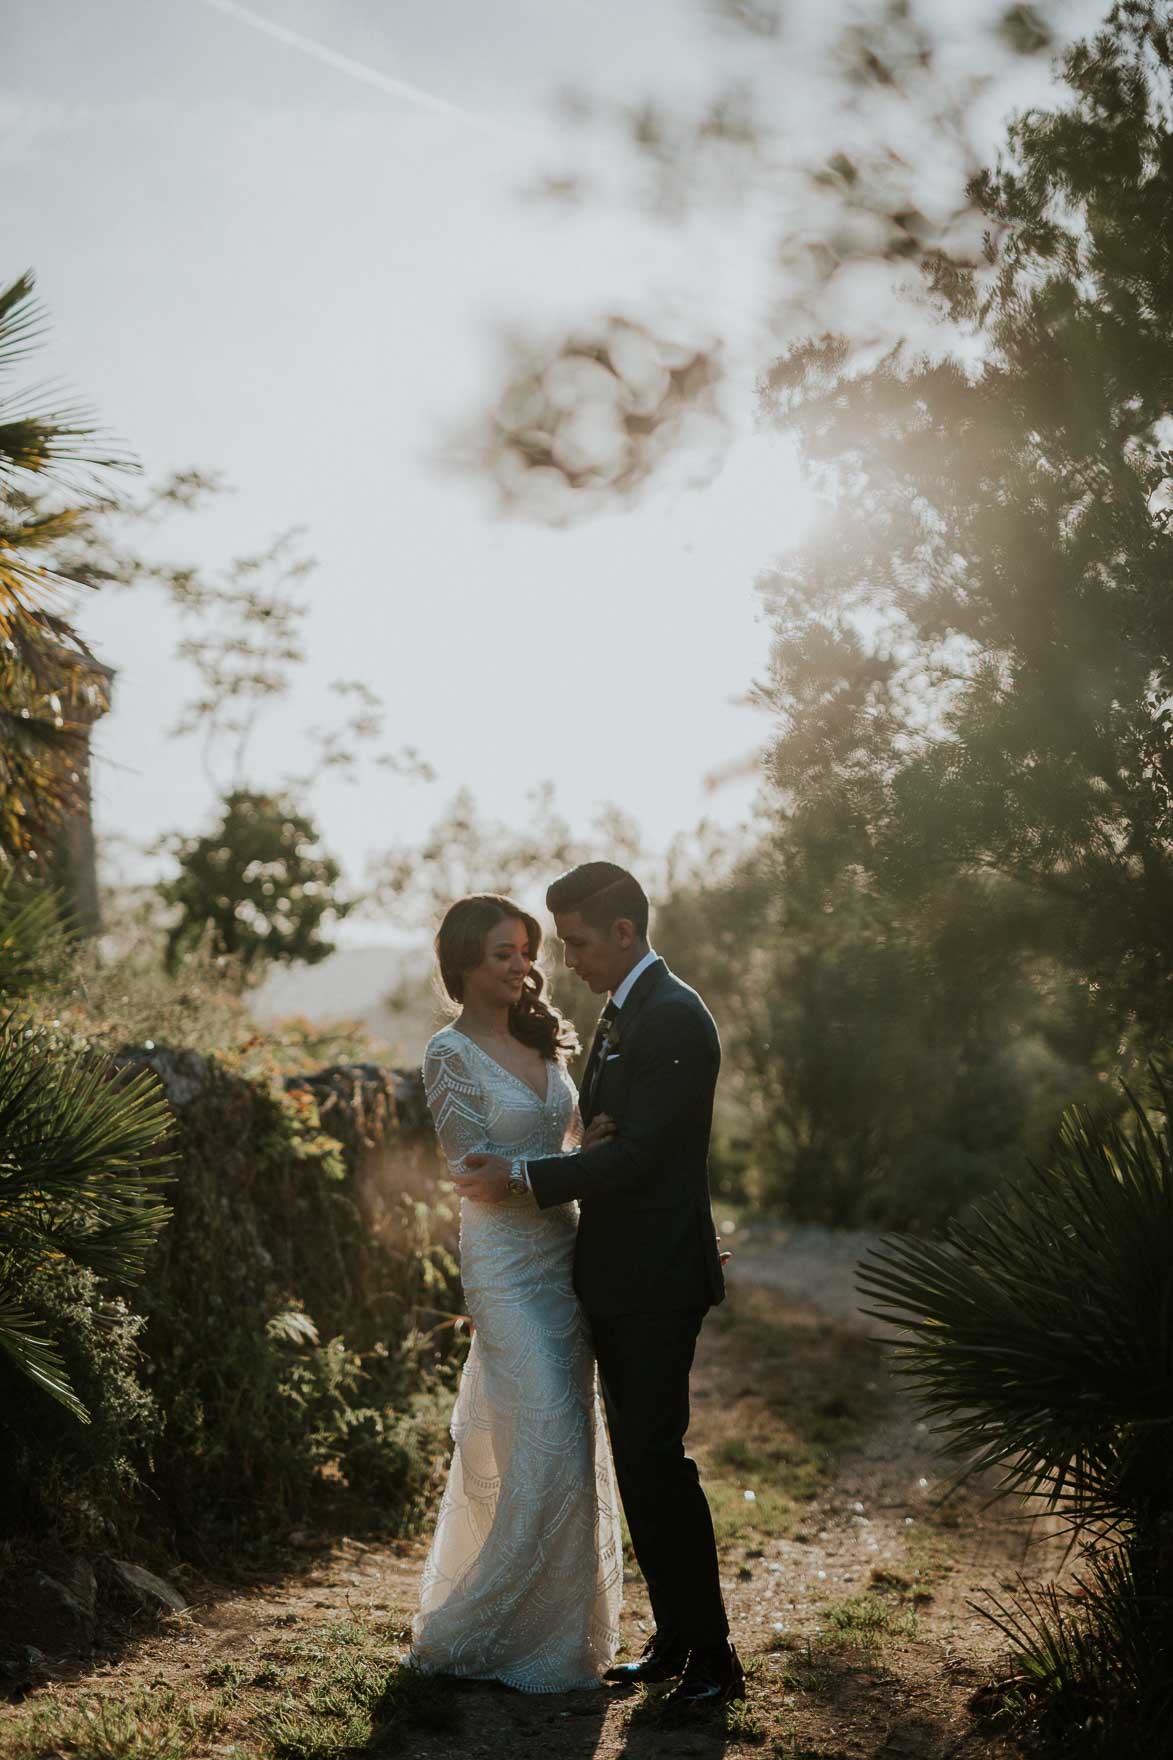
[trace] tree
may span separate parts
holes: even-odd
[[[271,963],[301,961],[314,965],[335,950],[323,936],[323,927],[348,915],[354,903],[338,896],[340,869],[334,859],[320,850],[317,828],[285,798],[236,788],[227,795],[219,823],[210,834],[174,840],[179,873],[158,887],[161,898],[179,912],[166,942],[169,962],[174,964],[182,950],[210,935],[215,950],[236,964],[246,978]]]
[[[1169,589],[1173,542],[1165,500],[1173,479],[1164,388],[1173,372],[1173,291],[1168,244],[1173,213],[1173,41],[1166,7],[1135,1],[1115,7],[1100,35],[1071,49],[1062,66],[1069,102],[1018,118],[996,169],[975,178],[970,192],[989,222],[985,268],[929,252],[923,265],[946,351],[936,358],[894,350],[871,369],[855,370],[845,340],[825,337],[794,347],[768,374],[766,406],[799,436],[835,499],[823,538],[763,585],[777,634],[764,698],[780,722],[772,753],[774,781],[826,873],[920,903],[957,875],[993,877],[993,909],[1025,893],[1046,909],[1021,915],[1028,949],[1044,921],[1091,992],[1110,1002],[1116,1029],[1158,1044],[1173,1025],[1173,604]],[[949,345],[964,334],[965,359]]]
[[[941,10],[908,0],[863,0],[851,7],[783,7],[774,0],[693,0],[707,30],[707,92],[700,99],[653,89],[636,99],[573,88],[558,95],[564,158],[528,195],[554,207],[587,209],[602,196],[642,210],[657,226],[706,222],[705,263],[726,253],[725,224],[736,228],[735,261],[756,244],[761,253],[728,304],[738,315],[724,338],[694,308],[711,309],[712,276],[705,273],[703,299],[670,301],[644,290],[638,306],[583,316],[570,333],[512,333],[503,338],[501,387],[486,418],[461,438],[463,458],[494,479],[504,507],[556,525],[591,515],[662,477],[666,461],[699,453],[692,480],[707,481],[731,435],[730,394],[745,370],[736,333],[751,325],[749,348],[764,367],[782,340],[847,324],[874,349],[877,337],[900,333],[915,315],[906,296],[907,273],[929,249],[979,249],[981,218],[966,188],[990,149],[990,119],[1000,84],[1013,87],[1024,61],[1041,57],[1078,24],[1058,1]],[[620,190],[603,169],[593,132],[606,134],[607,161],[626,166]]]
[[[52,960],[63,956],[66,932],[52,898],[28,886],[28,863],[44,855],[53,828],[79,803],[79,770],[89,723],[104,704],[104,675],[66,616],[75,579],[54,565],[53,551],[85,529],[93,514],[92,473],[128,465],[128,459],[103,445],[90,417],[80,409],[37,410],[27,393],[0,401],[0,1355],[83,1421],[89,1416],[71,1384],[58,1343],[38,1318],[31,1292],[42,1275],[64,1265],[85,1268],[114,1283],[132,1283],[141,1275],[145,1254],[168,1213],[156,1190],[165,1177],[170,1114],[150,1071],[126,1079],[112,1074],[104,1060],[68,1044],[18,1007]],[[25,274],[0,293],[0,375],[7,376],[36,343],[44,320],[32,300],[33,276]],[[35,500],[28,485],[47,486],[51,500]]]
[[[45,316],[33,298],[34,277],[28,272],[0,291],[0,867],[42,858],[52,829],[80,803],[80,774],[90,724],[106,705],[106,675],[76,631],[68,615],[75,579],[55,566],[54,551],[83,530],[94,514],[94,482],[106,472],[131,467],[127,456],[106,444],[88,413],[80,407],[37,408],[40,392],[8,392],[3,384],[39,343]],[[51,498],[38,500],[33,492],[40,484],[52,484]]]
[[[758,831],[738,845],[726,835],[700,842],[671,877],[656,919],[656,945],[705,996],[719,1018],[724,1046],[717,1176],[733,1192],[783,1208],[797,1219],[841,1226],[932,1230],[992,1188],[1022,1154],[1048,1155],[1062,1108],[1073,1095],[1090,1093],[1104,1038],[1103,1021],[1053,955],[1020,958],[1020,924],[1010,911],[991,913],[989,882],[962,877],[933,897],[932,908],[865,889],[850,875],[827,873],[790,824]]]
[[[769,0],[713,6],[715,101],[692,111],[653,96],[639,105],[567,100],[567,132],[600,122],[630,144],[634,197],[659,218],[763,214],[765,296],[756,337],[765,407],[801,450],[829,500],[821,537],[761,584],[775,627],[769,674],[756,695],[771,717],[769,823],[742,860],[680,884],[656,930],[723,1010],[734,1159],[755,1190],[825,1220],[933,1225],[1016,1164],[1018,1148],[1046,1154],[1063,1106],[1166,1029],[1169,941],[1166,677],[1160,507],[1137,541],[1138,575],[1111,596],[1139,527],[1128,488],[1102,516],[1073,445],[1096,433],[1103,396],[1082,382],[1087,348],[1104,391],[1133,349],[1122,409],[1148,373],[1148,420],[1159,408],[1164,356],[1128,333],[1126,285],[1139,252],[1153,268],[1133,307],[1168,301],[1160,135],[1165,54],[1153,7],[1114,13],[1119,56],[1152,25],[1152,118],[1116,115],[1139,98],[1107,50],[1077,46],[1064,65],[1092,94],[1084,139],[1064,97],[1050,121],[1034,112],[1011,133],[1005,190],[980,168],[997,144],[988,122],[1001,73],[1053,48],[1071,21],[1058,6],[1010,6],[965,22],[966,54],[942,53],[928,8],[887,0],[812,20],[826,99],[817,126],[790,137],[779,81],[794,78],[794,59],[777,53],[792,24]],[[717,347],[683,327],[613,316],[512,351],[483,452],[508,505],[559,521],[636,492],[684,439],[694,412],[729,390]],[[1056,324],[1064,273],[1085,311],[1123,299],[1114,328]],[[586,177],[556,177],[546,199],[589,202]],[[1125,470],[1142,470],[1126,426],[1110,430]],[[1063,169],[1043,174],[1031,156],[1042,139]],[[669,396],[668,367],[692,362],[691,375]],[[1108,270],[1095,254],[1109,231]]]

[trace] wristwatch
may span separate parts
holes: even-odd
[[[507,1184],[508,1195],[515,1196],[525,1195],[529,1190],[529,1186],[525,1171],[525,1163],[523,1158],[514,1158],[511,1163]]]

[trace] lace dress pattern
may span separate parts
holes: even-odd
[[[588,1327],[571,1284],[578,1204],[540,1209],[529,1193],[490,1206],[461,1199],[460,1254],[466,1305],[475,1327],[452,1415],[453,1458],[422,1580],[420,1608],[412,1627],[412,1661],[423,1670],[498,1681],[535,1694],[596,1686],[616,1653],[623,1576],[619,1508]],[[548,1061],[545,1100],[454,1027],[435,1034],[424,1055],[427,1100],[450,1168],[476,1148],[507,1156],[539,1156],[571,1150],[581,1134],[574,1085],[564,1070]]]

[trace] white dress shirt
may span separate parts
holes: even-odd
[[[649,947],[647,954],[631,969],[621,983],[611,994],[611,1000],[617,1009],[621,1009],[635,984],[644,971],[650,967],[659,957],[653,948]]]

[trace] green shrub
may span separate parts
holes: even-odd
[[[5,1465],[0,1532],[33,1540],[50,1533],[61,1544],[82,1550],[109,1544],[114,1516],[123,1544],[134,1544],[160,1418],[158,1404],[142,1378],[141,1334],[146,1321],[120,1296],[109,1296],[93,1272],[64,1261],[41,1266],[23,1289],[25,1301],[34,1318],[50,1336],[59,1339],[69,1380],[92,1420],[85,1424],[10,1363],[0,1359],[0,1449]]]
[[[169,1114],[155,1078],[148,1071],[111,1070],[107,1060],[63,1039],[25,1014],[0,1015],[0,1356],[85,1424],[91,1417],[69,1378],[62,1355],[62,1340],[29,1305],[39,1274],[63,1263],[93,1270],[116,1287],[131,1287],[141,1276],[145,1257],[170,1211],[156,1193],[167,1179]]]
[[[249,1546],[318,1512],[327,1494],[343,1491],[374,1504],[388,1527],[409,1522],[434,1473],[436,1450],[428,1396],[450,1355],[457,1286],[456,1264],[444,1243],[432,1238],[438,1211],[419,1194],[429,1145],[398,1141],[391,1086],[382,1072],[352,1075],[349,1094],[329,1090],[331,1123],[350,1143],[326,1133],[309,1079],[288,1090],[187,1056],[156,1052],[175,1095],[195,1091],[176,1107],[181,1165],[171,1224],[161,1238],[140,1297],[147,1320],[143,1339],[152,1387],[165,1415],[151,1482],[180,1546]]]
[[[435,1197],[437,1162],[426,1114],[412,1083],[368,1064],[285,1078],[254,1044],[222,1061],[158,1047],[127,1052],[115,1061],[121,1082],[152,1068],[171,1098],[176,1156],[170,1217],[151,1250],[141,1284],[127,1299],[114,1297],[96,1274],[64,1263],[44,1267],[23,1293],[36,1322],[59,1339],[68,1371],[93,1420],[85,1426],[31,1383],[19,1389],[15,1366],[0,1378],[0,1431],[7,1469],[3,1533],[16,1541],[41,1539],[209,1559],[261,1554],[299,1525],[345,1511],[346,1519],[402,1532],[418,1523],[438,1480],[457,1348],[458,1274],[444,1231],[455,1219]],[[227,1066],[249,1059],[249,1075]]]

